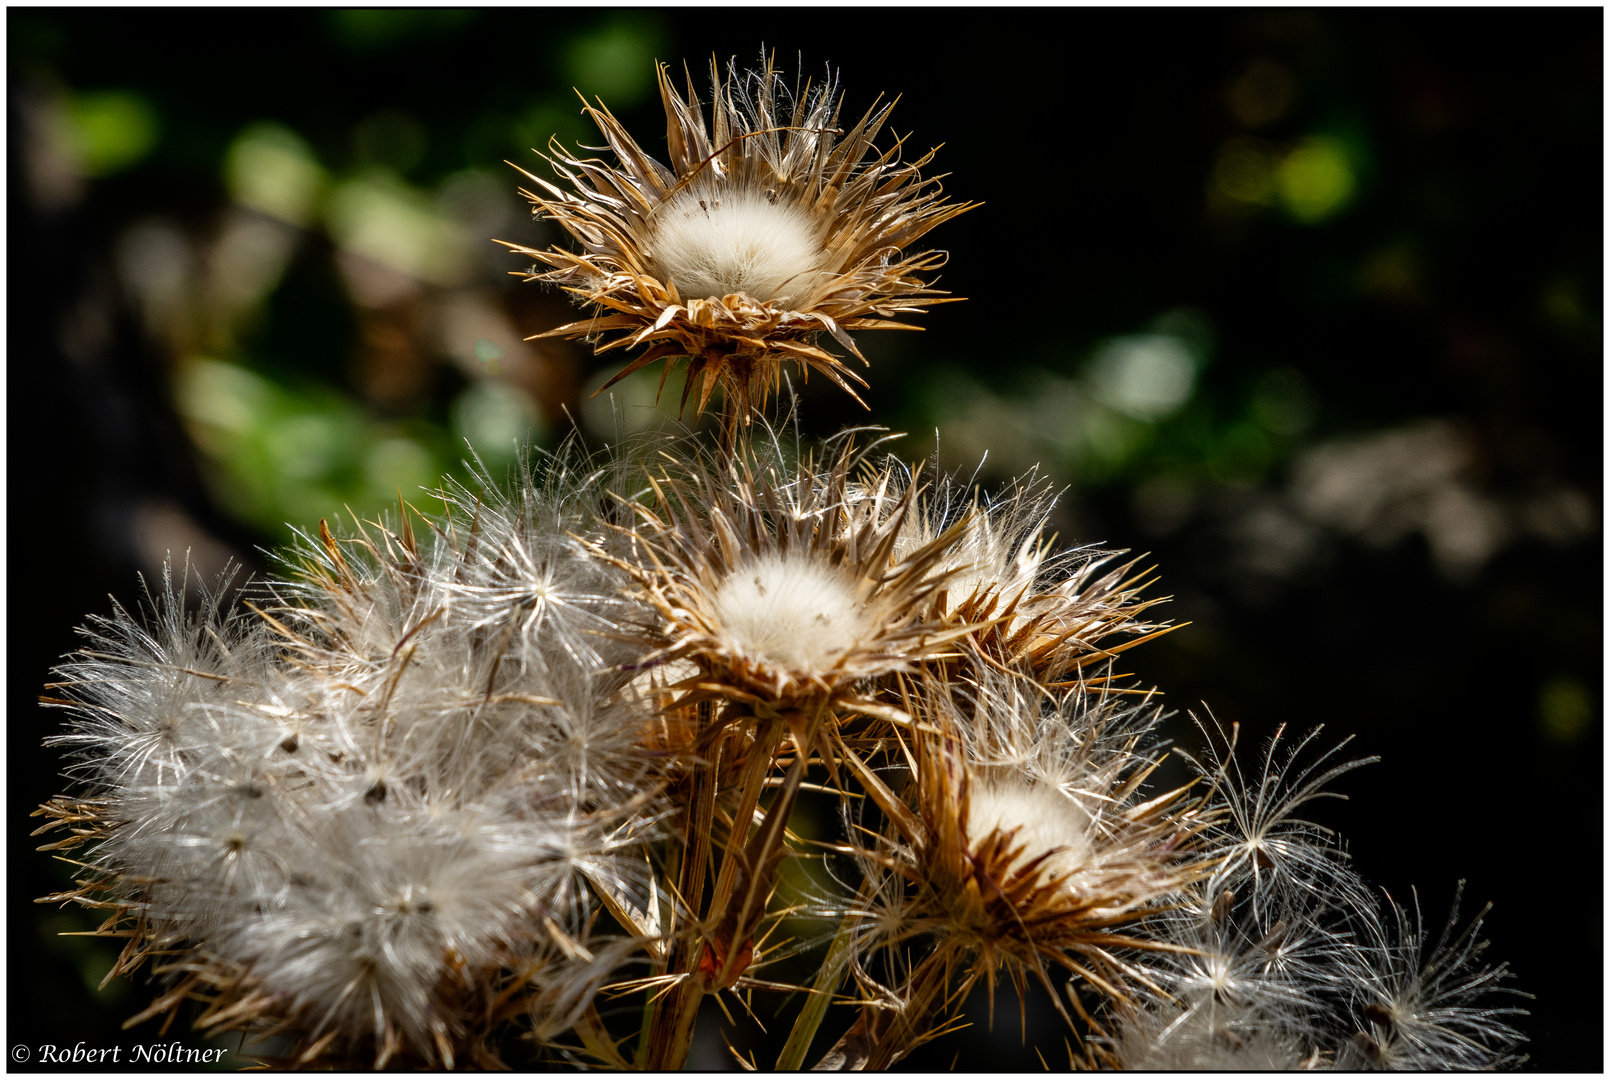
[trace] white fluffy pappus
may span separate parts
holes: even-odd
[[[805,552],[766,553],[729,575],[716,590],[712,607],[735,650],[773,666],[796,671],[830,670],[842,656],[875,631],[853,581],[840,571]]]
[[[1417,1071],[1435,1069],[1486,1070],[1523,1064],[1525,1058],[1516,1054],[1516,1045],[1525,1038],[1509,1021],[1528,1012],[1519,1006],[1493,1004],[1492,995],[1532,996],[1500,984],[1511,975],[1505,963],[1489,966],[1479,960],[1488,943],[1480,935],[1488,904],[1462,929],[1457,929],[1463,880],[1456,890],[1449,917],[1434,942],[1424,928],[1417,893],[1412,901],[1413,914],[1387,896],[1390,924],[1372,911],[1360,913],[1361,928],[1354,948],[1349,951],[1344,979],[1349,994],[1348,1015],[1357,1028],[1337,1056],[1338,1067]]]
[[[572,986],[531,985],[532,996],[566,1005],[609,973],[589,957],[622,955],[606,941],[589,943],[599,887],[640,907],[649,904],[644,846],[657,835],[657,760],[637,743],[653,707],[607,659],[631,659],[633,649],[592,631],[617,628],[621,601],[610,574],[563,533],[588,522],[550,503],[519,508],[492,494],[462,531],[449,518],[431,522],[422,544],[407,525],[366,525],[344,540],[323,531],[292,556],[300,577],[274,587],[263,618],[189,615],[171,582],[142,620],[120,610],[92,633],[93,649],[60,668],[71,732],[52,741],[77,749],[89,801],[60,800],[57,817],[95,808],[86,865],[98,875],[80,895],[123,908],[145,928],[130,957],[161,953],[233,1023],[298,1035],[325,1060],[451,1064],[482,1053],[486,1003],[538,970],[580,980]],[[533,607],[532,595],[562,586],[565,602]],[[532,957],[557,944],[564,962],[536,964]]]
[[[797,206],[768,199],[764,193],[740,187],[721,189],[705,185],[682,192],[656,211],[650,243],[650,266],[666,283],[673,284],[683,299],[719,299],[741,293],[761,302],[805,302],[816,286],[824,252],[810,213]]]
[[[1071,877],[1086,865],[1094,853],[1088,834],[1092,822],[1089,813],[1076,801],[1054,787],[1015,777],[972,784],[969,790],[967,832],[976,842],[994,831],[1012,834],[1011,845],[1021,851],[1007,864],[1014,874],[1036,861],[1041,882]]]
[[[1333,1062],[1336,1024],[1325,991],[1334,986],[1343,937],[1331,926],[1336,912],[1300,890],[1286,889],[1278,897],[1265,897],[1257,911],[1251,902],[1252,878],[1220,876],[1191,887],[1147,923],[1148,934],[1179,949],[1136,958],[1146,968],[1149,997],[1142,1006],[1121,1010],[1112,1049],[1124,1069],[1158,1070],[1225,1069],[1233,1070],[1310,1069]]]

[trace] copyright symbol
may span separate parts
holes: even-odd
[[[19,1044],[12,1047],[10,1054],[13,1061],[20,1063],[28,1061],[31,1055],[31,1051],[28,1046]]]

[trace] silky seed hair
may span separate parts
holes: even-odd
[[[1118,946],[1147,948],[1145,937],[1129,934],[1156,904],[1207,872],[1195,848],[1202,806],[1185,788],[1141,801],[1140,784],[1156,765],[1147,739],[1158,710],[1118,694],[1048,695],[1015,678],[967,693],[927,683],[927,700],[911,707],[920,721],[902,741],[906,780],[903,797],[847,749],[843,751],[884,822],[881,828],[858,822],[858,854],[868,883],[860,968],[899,967],[902,948],[916,942],[932,943],[928,965],[959,996],[980,979],[993,991],[1002,970],[1021,995],[1032,978],[1062,1007],[1051,973],[1065,971],[1101,998],[1129,999],[1138,969],[1120,957]],[[1051,744],[1046,752],[1031,751],[1019,738]]]
[[[1504,1000],[1530,996],[1503,984],[1511,975],[1506,964],[1488,965],[1481,958],[1489,943],[1481,938],[1482,923],[1491,905],[1486,906],[1467,924],[1460,927],[1459,910],[1464,882],[1459,882],[1447,920],[1433,941],[1423,923],[1417,891],[1406,908],[1387,895],[1385,919],[1372,908],[1356,912],[1355,941],[1344,976],[1349,997],[1347,1014],[1353,1034],[1337,1052],[1339,1068],[1419,1071],[1452,1068],[1470,1070],[1520,1066],[1526,1060],[1514,1049],[1525,1038],[1511,1023],[1528,1012]]]

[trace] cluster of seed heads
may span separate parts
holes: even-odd
[[[815,1042],[824,1067],[884,1068],[953,1027],[970,987],[1041,988],[1066,1018],[1078,1063],[1118,1068],[1477,1068],[1514,1060],[1513,1007],[1489,1002],[1506,969],[1481,965],[1480,920],[1428,942],[1418,914],[1375,898],[1330,835],[1299,815],[1355,762],[1273,740],[1250,778],[1217,728],[1189,783],[1158,791],[1160,704],[1117,674],[1113,658],[1169,629],[1151,617],[1147,573],[1114,552],[1058,545],[1048,528],[1055,493],[1032,474],[990,497],[966,482],[927,478],[855,431],[815,448],[778,436],[759,411],[784,361],[838,376],[847,370],[814,342],[935,300],[918,273],[941,256],[906,248],[952,212],[913,166],[871,146],[886,109],[840,131],[835,89],[788,91],[772,68],[716,80],[713,126],[662,77],[674,168],[649,159],[601,106],[594,112],[622,165],[557,157],[573,186],[535,200],[583,246],[532,253],[598,314],[564,329],[687,359],[700,408],[721,390],[720,446],[688,436],[602,450],[529,451],[510,479],[477,472],[382,520],[303,534],[278,580],[185,608],[186,581],[165,580],[143,610],[94,619],[45,699],[69,717],[51,743],[68,751],[75,790],[42,807],[56,849],[82,870],[76,888],[53,898],[104,910],[103,933],[127,938],[116,973],[150,963],[163,981],[147,1017],[199,1001],[198,1026],[265,1036],[281,1064],[488,1066],[547,1057],[621,1068],[682,1066],[703,998],[793,988],[803,1002],[776,1065],[800,1068]],[[826,953],[812,986],[770,980],[786,922],[816,921]],[[788,827],[807,788],[839,805],[839,834],[813,844]],[[792,859],[828,867],[804,893],[782,869]]]

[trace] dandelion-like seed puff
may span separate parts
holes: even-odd
[[[976,205],[946,202],[938,184],[920,175],[934,151],[906,164],[899,161],[901,142],[882,152],[872,145],[893,104],[876,104],[848,129],[839,127],[840,97],[834,80],[790,92],[770,61],[743,76],[730,64],[726,80],[712,63],[712,114],[709,126],[690,80],[686,100],[673,89],[665,67],[659,68],[659,87],[667,116],[670,169],[645,153],[602,102],[586,107],[620,164],[573,157],[553,142],[549,162],[572,191],[526,173],[542,193],[525,192],[538,216],[558,222],[580,245],[579,251],[506,246],[537,261],[526,278],[555,282],[595,310],[595,314],[536,336],[586,337],[603,350],[649,346],[612,379],[610,384],[658,360],[687,360],[689,376],[681,399],[701,415],[719,385],[728,432],[766,404],[788,360],[820,372],[858,399],[849,381],[865,382],[816,340],[823,331],[865,363],[848,331],[875,328],[915,329],[891,319],[948,300],[923,276],[944,264],[945,252],[910,250],[930,229]]]

